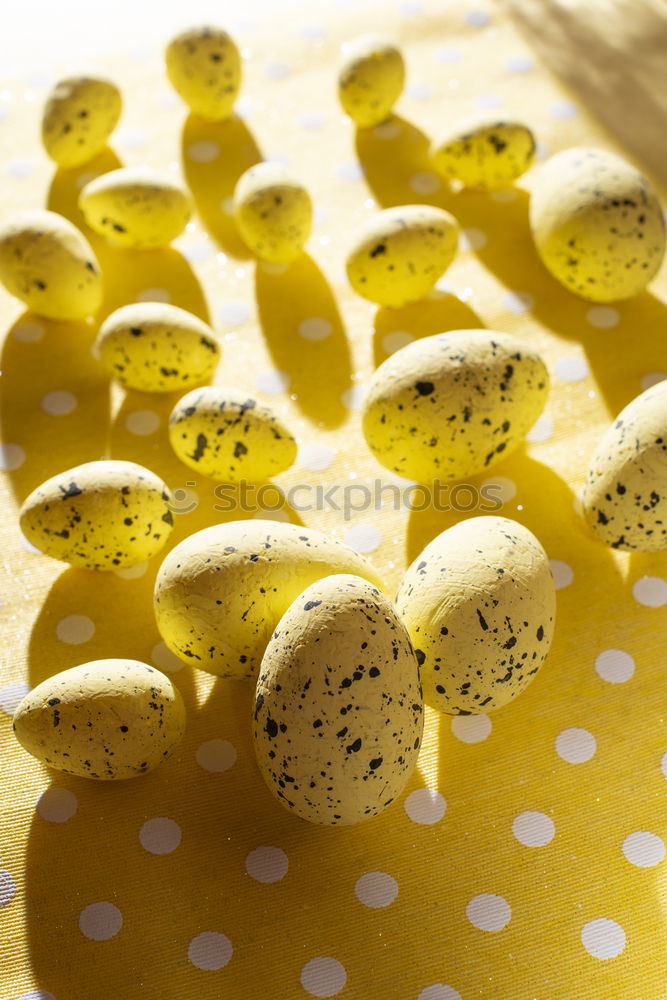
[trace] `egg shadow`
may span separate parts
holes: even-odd
[[[585,352],[592,373],[613,416],[640,391],[641,376],[653,371],[667,371],[667,308],[655,295],[647,290],[625,302],[611,303],[610,322],[614,324],[614,311],[618,313],[620,322],[607,328],[596,328],[587,317],[596,304],[581,298],[565,288],[551,276],[538,257],[529,225],[529,193],[521,188],[514,188],[513,200],[499,202],[482,192],[462,191],[457,196],[454,213],[464,227],[478,228],[488,236],[485,245],[475,251],[478,258],[509,290],[528,292],[534,301],[528,314],[558,337],[579,343]],[[603,309],[600,323],[604,324],[607,318]]]
[[[104,457],[107,451],[110,420],[110,396],[109,381],[101,366],[91,353],[95,332],[89,323],[52,321],[26,311],[7,331],[2,348],[3,389],[0,400],[0,418],[3,442],[19,445],[25,454],[25,460],[8,474],[17,502],[22,502],[30,491],[51,476],[84,462]]]
[[[430,139],[425,133],[407,119],[393,114],[383,123],[372,128],[357,128],[355,136],[356,153],[364,172],[366,182],[379,206],[385,208],[403,204],[424,203],[447,209],[457,215],[453,207],[457,199],[446,182],[441,180],[434,171],[430,155]]]
[[[376,367],[398,349],[411,341],[458,329],[480,329],[484,327],[483,321],[470,307],[455,295],[435,290],[426,298],[418,302],[399,308],[382,307],[377,310],[374,321],[373,342],[374,359]]]
[[[182,164],[185,178],[190,189],[199,215],[208,232],[223,250],[236,258],[250,259],[252,255],[239,235],[229,204],[239,177],[249,168],[263,159],[262,154],[253,135],[241,118],[235,114],[224,122],[207,122],[190,113],[184,124],[181,143]],[[193,148],[200,153],[193,157]]]
[[[316,262],[307,254],[302,254],[298,259],[279,272],[258,263],[255,274],[255,290],[260,325],[277,368],[287,373],[291,379],[290,390],[298,407],[316,425],[330,429],[341,425],[349,416],[341,397],[351,384],[351,357],[342,318],[331,287]],[[300,326],[304,321],[315,319],[315,324],[305,330],[307,336],[299,335]]]

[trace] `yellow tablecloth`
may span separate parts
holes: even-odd
[[[541,157],[575,143],[614,144],[533,58],[498,8],[457,0],[340,6],[335,15],[299,22],[249,25],[240,33],[247,72],[237,120],[212,126],[190,119],[166,84],[159,52],[121,54],[102,67],[124,88],[126,111],[110,152],[74,174],[55,173],[37,143],[44,80],[18,81],[0,93],[0,209],[47,205],[76,219],[76,191],[90,173],[140,161],[185,174],[199,217],[171,251],[113,252],[95,239],[108,283],[103,313],[142,297],[171,301],[211,320],[220,334],[224,354],[216,381],[238,385],[275,405],[301,442],[299,462],[278,483],[362,484],[390,481],[360,437],[358,405],[372,368],[411,337],[480,324],[513,333],[541,350],[554,377],[550,401],[524,449],[487,477],[502,484],[504,514],[530,526],[548,549],[559,591],[556,641],[545,667],[525,694],[494,716],[450,720],[429,711],[424,746],[407,791],[383,816],[357,828],[317,829],[282,811],[262,784],[249,742],[249,688],[197,672],[165,651],[152,617],[151,590],[160,555],[136,571],[102,574],[65,568],[21,544],[15,510],[27,492],[50,474],[102,455],[139,461],[166,478],[182,506],[172,543],[207,524],[245,514],[215,511],[214,483],[197,478],[169,452],[165,422],[174,400],[111,387],[91,351],[94,327],[41,321],[1,292],[3,460],[8,470],[2,486],[3,661],[0,676],[0,949],[0,996],[5,1000],[196,1000],[338,997],[342,1000],[662,1000],[667,994],[665,867],[667,745],[664,698],[667,557],[611,553],[589,536],[575,507],[589,455],[609,418],[667,369],[665,270],[647,293],[613,308],[591,306],[557,286],[535,258],[526,221],[531,174],[512,192],[451,194],[440,186],[426,159],[428,137],[443,123],[480,108],[525,119],[538,133]],[[48,771],[14,744],[9,713],[27,688],[60,669],[107,655],[139,658],[170,672],[186,699],[190,721],[183,745],[160,770],[132,782],[93,783]],[[353,231],[378,207],[415,200],[441,205],[455,213],[464,229],[461,249],[440,290],[423,303],[399,311],[377,310],[352,294],[341,267]],[[282,274],[256,266],[244,253],[229,215],[229,197],[239,172],[262,155],[285,158],[310,187],[318,212],[308,256]],[[337,107],[333,82],[338,47],[346,37],[377,27],[401,39],[408,63],[409,85],[390,124],[357,137]],[[393,510],[390,501],[379,511],[284,510],[278,515],[324,529],[368,552],[394,588],[405,566],[439,530],[478,511]]]

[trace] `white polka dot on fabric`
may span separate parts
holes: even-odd
[[[98,941],[107,940],[113,937],[121,930],[123,923],[123,917],[121,911],[113,904],[107,901],[101,901],[87,905],[79,914],[79,927],[83,935],[89,939]]]
[[[665,844],[661,837],[646,831],[636,831],[626,837],[622,845],[622,852],[627,861],[637,867],[645,868],[654,867],[663,861],[666,851]]]
[[[430,195],[441,189],[441,182],[438,176],[432,171],[418,171],[409,178],[409,187],[416,193],[420,195]]]
[[[40,817],[49,822],[58,823],[65,823],[76,814],[78,807],[78,801],[76,795],[68,789],[54,787],[48,789],[41,795],[36,804],[36,810]]]
[[[583,358],[575,357],[564,357],[557,360],[553,367],[554,374],[563,381],[568,382],[574,382],[581,381],[589,375],[589,369],[587,361]]]
[[[220,208],[223,213],[228,216],[234,216],[235,212],[235,209],[233,197],[227,196],[221,200],[220,204]]]
[[[451,732],[459,741],[470,744],[478,743],[484,741],[490,734],[492,730],[492,723],[490,719],[487,715],[481,714],[482,715],[458,716],[451,717],[450,724]]]
[[[219,144],[211,141],[202,140],[191,144],[187,149],[187,157],[194,162],[203,163],[207,163],[212,162],[220,156],[221,149]]]
[[[229,301],[220,306],[216,311],[216,317],[220,323],[231,325],[240,325],[246,322],[250,317],[250,310],[247,304],[243,302],[233,301]]]
[[[353,412],[361,411],[366,394],[366,386],[356,385],[348,388],[341,395],[341,400],[344,406],[349,410]]]
[[[487,236],[483,231],[475,228],[468,228],[461,231],[459,239],[459,245],[461,250],[468,251],[474,251],[483,248],[487,243]]]
[[[423,12],[423,5],[417,0],[403,0],[399,5],[400,12],[408,16],[420,16]]]
[[[79,175],[78,176],[75,181],[76,187],[80,190],[93,180],[101,175],[95,171],[86,171]]]
[[[436,789],[422,788],[411,792],[407,797],[404,803],[405,812],[413,822],[424,825],[431,825],[439,822],[446,813],[446,800]]]
[[[574,578],[574,572],[569,564],[557,559],[550,559],[550,566],[554,582],[554,586],[556,590],[563,589],[569,586],[572,582]]]
[[[503,97],[499,94],[484,94],[476,96],[475,103],[479,108],[488,109],[493,109],[501,107],[505,102]]]
[[[402,131],[400,123],[392,119],[391,119],[374,126],[372,131],[375,138],[383,140],[392,140],[400,135]]]
[[[22,159],[12,160],[7,166],[6,171],[7,175],[14,178],[21,179],[31,175],[34,171],[35,165],[30,161]]]
[[[488,501],[499,501],[503,503],[511,501],[517,495],[517,486],[515,482],[508,477],[496,476],[483,481],[480,488],[483,498]]]
[[[376,550],[382,542],[382,535],[375,526],[367,524],[360,524],[352,527],[345,533],[345,543],[352,548],[363,554],[367,554]]]
[[[318,41],[324,38],[326,33],[324,28],[321,24],[314,23],[303,24],[299,29],[299,36],[308,40]]]
[[[183,669],[185,665],[184,661],[182,660],[168,648],[164,642],[159,642],[151,649],[151,661],[158,669],[167,673],[174,673]]]
[[[0,445],[0,470],[5,471],[12,471],[23,465],[26,457],[24,449],[20,446],[16,444],[9,443]]]
[[[288,373],[278,370],[269,370],[259,374],[255,382],[257,390],[268,395],[278,395],[288,390],[291,381],[291,377]]]
[[[595,737],[588,731],[582,728],[574,727],[561,731],[556,738],[555,747],[557,754],[565,761],[574,764],[586,762],[594,756],[597,747]]]
[[[389,874],[379,871],[371,871],[362,875],[356,882],[354,891],[357,898],[362,904],[370,908],[375,909],[387,907],[397,898],[399,890],[397,881]]]
[[[535,303],[535,298],[531,293],[524,291],[509,291],[504,296],[502,301],[503,307],[515,314],[520,315],[525,313],[531,310]]]
[[[526,436],[526,440],[533,443],[537,443],[544,442],[550,439],[553,433],[553,424],[551,418],[543,414],[537,420]]]
[[[257,267],[263,272],[267,274],[276,275],[284,274],[289,268],[289,264],[284,262],[278,262],[262,260],[257,262]]]
[[[642,391],[643,391],[667,379],[667,373],[663,372],[653,372],[642,376],[640,383]]]
[[[214,739],[203,743],[196,750],[196,760],[201,768],[209,772],[220,773],[229,770],[235,763],[237,759],[237,753],[235,748],[230,742],[220,739]]]
[[[602,679],[610,683],[623,683],[632,678],[635,668],[634,659],[627,653],[618,649],[606,649],[595,658],[595,670]]]
[[[337,959],[330,957],[315,957],[308,962],[301,968],[300,981],[302,986],[307,993],[319,998],[324,998],[334,996],[342,990],[347,981],[347,975],[344,966]]]
[[[62,416],[70,414],[77,406],[77,399],[73,394],[67,391],[53,391],[46,394],[41,401],[41,408],[50,415],[57,416]]]
[[[529,56],[521,55],[517,55],[507,59],[505,64],[508,71],[521,74],[528,73],[534,69],[534,62]]]
[[[137,302],[154,302],[171,303],[171,295],[168,290],[160,287],[150,287],[142,290],[137,294],[136,299]]]
[[[188,961],[197,968],[207,971],[216,971],[227,965],[233,954],[233,947],[231,941],[222,933],[211,931],[204,931],[191,939],[188,948]]]
[[[599,305],[589,309],[586,314],[586,320],[591,326],[602,329],[609,329],[615,327],[619,322],[620,316],[617,310],[609,306]]]
[[[453,988],[445,984],[437,983],[429,986],[420,991],[417,1000],[462,1000],[460,993]]]
[[[138,579],[144,576],[148,567],[148,562],[143,562],[133,566],[121,569],[112,570],[115,576],[121,579],[133,580]]]
[[[170,854],[181,844],[182,832],[178,823],[168,817],[156,817],[148,820],[143,824],[139,832],[139,840],[142,846],[147,852],[158,855]]]
[[[95,624],[91,619],[85,616],[73,614],[65,617],[58,622],[55,629],[57,638],[61,641],[68,644],[75,645],[81,644],[90,640],[95,633]]]
[[[516,816],[512,824],[512,832],[514,836],[522,845],[530,847],[539,847],[546,846],[553,838],[555,834],[555,826],[552,819],[545,813],[530,810],[521,813]]]
[[[661,770],[663,775],[667,780],[667,753],[664,753],[661,759]]]
[[[265,68],[264,74],[266,78],[272,81],[280,81],[285,79],[291,74],[291,69],[286,63],[278,61],[271,61]]]
[[[16,324],[12,330],[12,335],[15,340],[25,343],[32,343],[41,340],[45,331],[43,325],[35,322],[25,322]]]
[[[16,884],[13,878],[9,872],[0,869],[0,909],[10,903],[16,894]]]
[[[490,932],[496,932],[502,930],[509,922],[511,918],[511,908],[508,902],[500,895],[483,893],[471,898],[466,907],[466,915],[471,924],[478,929]]]
[[[202,263],[210,259],[215,255],[216,251],[215,247],[209,241],[199,241],[201,242],[192,243],[182,248],[182,254],[189,263],[194,264]]]
[[[550,150],[548,146],[544,143],[538,140],[536,143],[536,160],[541,161],[545,160],[550,154]]]
[[[564,100],[556,102],[549,107],[549,114],[554,118],[561,120],[566,120],[577,116],[578,110],[576,106],[571,102]]]
[[[383,336],[382,341],[382,347],[387,354],[392,354],[413,342],[415,338],[412,334],[404,331],[393,331]]]
[[[16,709],[25,696],[29,693],[30,687],[24,682],[12,682],[0,688],[0,710],[9,715],[13,715]]]
[[[450,65],[459,62],[461,59],[461,53],[458,49],[450,48],[438,48],[435,53],[435,57],[438,62],[445,65]]]
[[[345,181],[359,181],[364,179],[364,172],[361,164],[357,161],[346,161],[336,167],[335,173],[338,178]]]
[[[480,9],[472,9],[465,14],[465,22],[469,27],[481,28],[487,26],[491,20],[491,16],[486,10]]]
[[[412,99],[420,101],[425,101],[431,99],[433,96],[432,88],[425,84],[421,83],[412,83],[407,86],[405,90],[406,96]]]
[[[302,338],[312,341],[319,341],[329,337],[333,330],[333,327],[330,321],[324,318],[318,317],[310,317],[301,321],[298,326],[298,333]]]
[[[239,117],[244,120],[250,119],[254,115],[263,107],[256,101],[249,97],[244,95],[239,98],[235,106],[235,110]]]
[[[588,953],[593,957],[603,960],[614,958],[623,952],[626,944],[626,935],[624,930],[616,921],[606,918],[597,918],[585,924],[581,932],[581,942]]]
[[[126,417],[125,422],[125,426],[129,433],[138,436],[147,436],[153,434],[157,430],[160,425],[160,417],[155,411],[147,410],[137,410],[129,413]]]
[[[299,128],[306,130],[319,130],[325,126],[327,120],[325,115],[316,111],[311,111],[303,114],[299,117],[297,123]]]
[[[492,191],[491,194],[491,198],[498,203],[508,203],[514,201],[518,196],[516,189],[509,187],[511,188],[504,188]]]
[[[667,603],[667,581],[660,577],[648,576],[644,576],[637,580],[632,587],[633,598],[640,604],[647,607],[659,607]]]
[[[274,846],[260,846],[249,853],[245,860],[245,871],[256,881],[266,884],[274,883],[283,879],[287,873],[289,866],[289,859],[283,850]]]
[[[323,471],[331,466],[336,454],[330,447],[320,444],[306,444],[299,447],[298,456],[298,464],[303,468],[313,471]]]
[[[117,132],[114,138],[114,142],[118,147],[131,150],[144,148],[148,142],[148,138],[145,132],[138,130],[122,130]]]

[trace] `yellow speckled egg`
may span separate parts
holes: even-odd
[[[191,214],[190,199],[182,184],[172,176],[145,166],[116,169],[102,175],[89,182],[82,190],[79,199],[79,206],[88,225],[114,245],[129,248],[153,248],[166,246],[183,232]]]
[[[475,118],[449,129],[433,143],[431,153],[435,169],[446,178],[460,182],[464,187],[494,190],[509,186],[528,169],[534,158],[536,146],[533,134],[528,126],[512,120],[484,119]]]
[[[181,739],[185,728],[185,710],[182,697],[169,678],[154,668],[136,660],[111,658],[92,661],[60,672],[39,684],[21,702],[15,712],[13,726],[16,737],[26,750],[43,763],[65,773],[100,780],[121,780],[138,776],[154,769],[171,754]]]
[[[276,162],[266,162],[252,166],[238,180],[234,194],[234,209],[237,226],[244,241],[257,256],[270,262],[290,262],[301,254],[310,234],[312,223],[312,202],[307,190],[293,177],[284,165]]]
[[[401,475],[422,483],[461,478],[486,470],[518,448],[541,412],[548,396],[549,374],[540,355],[513,336],[495,331],[465,329],[419,339],[396,352],[378,368],[371,379],[363,409],[363,432],[371,450],[382,464]]]
[[[658,271],[665,252],[665,225],[660,203],[649,181],[621,157],[604,150],[589,148],[572,148],[553,156],[542,166],[536,179],[530,202],[530,225],[537,250],[544,264],[554,277],[567,288],[588,300],[603,303],[626,299],[642,291]]]
[[[212,121],[222,121],[230,116],[241,85],[242,67],[239,51],[234,41],[227,32],[219,28],[204,26],[190,29],[180,34],[169,43],[166,50],[167,75],[173,87],[193,112],[201,118]]]
[[[423,699],[417,659],[404,626],[391,603],[369,582],[354,575],[331,575],[311,585],[298,596],[281,617],[263,655],[257,684],[254,717],[254,746],[259,769],[270,791],[286,809],[313,823],[327,825],[352,825],[379,814],[401,794],[416,763],[423,729]]]
[[[113,570],[133,566],[148,559],[163,547],[173,528],[170,491],[164,482],[151,471],[133,462],[114,460],[102,460],[89,462],[65,471],[45,481],[26,498],[20,512],[21,529],[26,538],[43,553],[78,567],[102,570]]]
[[[99,308],[102,298],[102,279],[100,266],[89,244],[81,232],[66,219],[54,212],[43,210],[30,210],[13,213],[0,226],[0,279],[9,292],[21,300],[35,313],[54,320],[83,320]]]
[[[269,479],[290,467],[296,458],[297,446],[294,438],[268,407],[236,389],[217,386],[208,386],[192,391],[178,401],[169,418],[169,438],[175,453],[184,464],[206,476],[220,481],[235,482],[242,480],[258,481]]]
[[[651,552],[667,549],[667,381],[651,387],[633,400],[618,416],[606,432],[591,459],[582,498],[584,517],[598,538],[613,548],[630,551]]]
[[[253,519],[219,524],[195,533],[175,547],[163,561],[156,580],[154,604],[158,628],[167,646],[183,660],[211,673],[233,678],[255,678],[266,645],[279,619],[296,597],[309,585],[322,577],[338,573],[352,573],[380,585],[376,572],[367,560],[343,543],[315,530],[290,523]]]
[[[378,124],[386,119],[403,91],[405,80],[405,66],[401,51],[392,41],[377,34],[366,34],[358,37],[343,45],[343,58],[338,77],[338,96],[344,111],[358,126],[365,128]]]
[[[424,298],[454,259],[458,244],[458,223],[450,214],[438,208],[425,205],[404,205],[380,211],[370,218],[360,232],[347,258],[346,267],[348,279],[353,289],[364,298],[384,306],[400,307]]]
[[[60,167],[69,168],[84,164],[101,152],[119,120],[122,109],[122,100],[120,92],[114,83],[106,79],[82,76],[64,79],[56,84],[46,101],[42,119],[42,140],[47,153]]]
[[[485,516],[468,519],[444,531],[430,542],[407,570],[397,596],[396,608],[407,628],[421,665],[425,701],[445,714],[480,714],[499,708],[521,693],[539,670],[549,650],[553,637],[556,607],[555,589],[547,555],[536,537],[522,524],[503,517]]]
[[[153,302],[131,304],[120,308],[106,319],[98,332],[97,343],[99,357],[110,375],[129,388],[147,392],[172,392],[207,380],[213,375],[220,357],[220,349],[214,333],[209,326],[193,314],[172,305]]]

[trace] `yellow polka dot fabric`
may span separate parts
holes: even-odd
[[[0,92],[1,211],[46,205],[81,224],[76,197],[87,178],[122,164],[147,164],[184,176],[196,203],[197,216],[172,249],[138,252],[112,249],[88,232],[104,271],[107,294],[96,323],[51,323],[28,313],[1,291],[2,359],[2,665],[0,675],[0,996],[5,1000],[236,1000],[243,998],[374,1000],[663,1000],[667,993],[665,860],[667,751],[665,716],[666,556],[615,553],[599,544],[585,528],[576,504],[589,456],[613,415],[667,370],[665,270],[647,292],[618,306],[592,306],[556,285],[535,256],[526,219],[533,170],[513,189],[488,194],[448,191],[433,173],[427,157],[429,138],[447,122],[481,109],[527,121],[539,137],[539,158],[581,142],[615,149],[613,141],[538,63],[496,5],[428,1],[336,6],[329,15],[313,4],[308,18],[245,25],[237,34],[244,53],[245,79],[235,118],[215,125],[190,117],[167,84],[159,52],[124,52],[101,66],[123,89],[126,110],[108,151],[76,171],[55,171],[37,143],[44,80],[19,81]],[[550,556],[558,593],[557,637],[545,666],[523,696],[494,715],[450,719],[428,710],[423,750],[407,789],[380,817],[354,828],[311,827],[282,809],[261,782],[250,741],[251,689],[198,672],[166,651],[153,621],[151,594],[160,554],[143,567],[106,574],[68,568],[33,551],[18,534],[17,509],[26,494],[49,475],[103,456],[140,462],[164,477],[175,494],[175,543],[204,526],[238,517],[277,517],[325,530],[370,556],[395,591],[405,567],[444,528],[477,512],[479,489],[488,478],[500,488],[503,514],[532,528]],[[360,435],[359,405],[373,367],[413,339],[449,329],[482,326],[510,332],[541,351],[553,376],[550,400],[522,450],[436,507],[426,497],[376,490],[394,480],[373,460]],[[220,499],[214,484],[181,465],[169,449],[166,423],[176,398],[126,392],[110,384],[92,350],[97,322],[121,304],[145,300],[170,301],[213,323],[223,347],[216,382],[241,388],[273,406],[300,441],[298,463],[276,481],[281,490]],[[171,676],[188,704],[188,732],[174,756],[154,773],[127,782],[90,782],[51,771],[24,753],[11,736],[11,712],[27,689],[58,671],[95,658],[119,656],[150,662]],[[457,216],[463,230],[456,260],[429,299],[401,310],[377,309],[350,292],[342,266],[355,232],[376,208],[412,202],[440,205]],[[255,264],[240,242],[229,209],[238,174],[262,157],[286,161],[312,192],[317,219],[305,256],[287,269]],[[347,37],[378,28],[401,40],[407,61],[408,85],[388,123],[358,134],[337,106],[334,80],[339,47]]]

